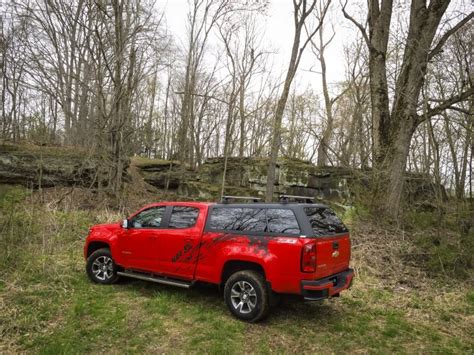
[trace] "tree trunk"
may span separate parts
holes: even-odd
[[[239,109],[240,121],[239,152],[239,158],[243,158],[244,154],[245,140],[245,83],[245,78],[242,74],[240,81],[239,100]]]
[[[327,80],[327,72],[326,63],[324,55],[325,45],[323,39],[323,33],[321,30],[319,33],[320,44],[319,45],[319,59],[321,67],[322,86],[325,106],[326,116],[327,121],[318,148],[318,152],[317,165],[320,167],[326,166],[328,163],[328,150],[332,134],[333,128],[333,102],[329,96],[329,92]]]
[[[405,168],[410,147],[410,143],[415,127],[412,125],[406,125],[398,133],[391,147],[382,164],[383,170],[381,171],[387,172],[387,179],[383,178],[383,181],[386,181],[385,191],[389,193],[385,195],[382,212],[398,218],[399,208],[398,209],[401,200],[405,179]]]
[[[271,202],[273,198],[273,194],[276,174],[276,166],[277,158],[281,142],[281,124],[286,104],[289,94],[292,78],[291,79],[288,72],[283,91],[278,101],[277,108],[275,113],[275,117],[273,129],[273,136],[271,145],[270,160],[268,166],[267,176],[266,195],[266,201]]]
[[[363,26],[348,14],[343,6],[344,16],[353,22],[360,30],[369,49],[369,63],[373,129],[373,153],[375,164],[375,175],[374,194],[376,198],[376,203],[382,205],[383,214],[396,218],[399,214],[404,176],[411,138],[416,127],[422,121],[417,114],[420,93],[426,75],[428,61],[440,51],[447,38],[455,32],[472,18],[472,14],[463,19],[453,29],[444,34],[432,50],[431,46],[442,17],[451,1],[433,0],[428,3],[424,0],[412,0],[411,5],[409,26],[405,44],[401,68],[396,80],[393,98],[392,111],[389,111],[389,95],[387,81],[387,68],[386,59],[388,55],[388,43],[393,4],[393,0],[369,1],[369,11],[368,15],[369,33],[367,34]],[[470,93],[466,92],[457,97],[457,102]],[[432,114],[428,114],[424,119],[428,119],[438,111],[431,109]],[[438,105],[440,111],[450,106]]]
[[[319,30],[329,6],[330,0],[321,5],[322,9],[318,25],[311,30],[305,26],[305,21],[315,8],[317,2],[314,0],[308,5],[306,0],[293,1],[294,9],[294,22],[295,30],[291,55],[289,64],[285,79],[283,90],[278,101],[274,119],[273,132],[270,155],[267,173],[266,194],[266,201],[271,202],[273,198],[275,179],[275,172],[278,154],[281,143],[281,124],[291,85],[295,75],[302,55],[306,46],[312,39]],[[304,27],[308,37],[300,49],[301,33]]]

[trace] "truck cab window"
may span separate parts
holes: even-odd
[[[173,229],[188,228],[192,227],[196,224],[197,218],[199,214],[199,209],[191,207],[179,206],[174,206],[171,215],[170,221],[168,227]]]
[[[161,225],[165,209],[165,207],[155,207],[142,211],[132,218],[131,223],[131,228],[157,228],[161,227]]]

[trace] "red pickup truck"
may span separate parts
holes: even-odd
[[[226,201],[221,203],[183,202],[164,202],[148,205],[120,223],[97,225],[91,228],[84,247],[87,274],[92,281],[103,284],[115,283],[120,276],[124,276],[187,288],[199,281],[223,286],[225,301],[231,312],[240,319],[253,322],[260,320],[268,313],[273,294],[301,294],[305,300],[318,300],[339,295],[342,290],[349,288],[353,277],[353,270],[349,268],[351,248],[348,230],[331,209],[324,205],[311,203],[295,203],[285,200],[279,203],[230,203]]]

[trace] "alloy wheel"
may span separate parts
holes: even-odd
[[[257,294],[255,289],[249,282],[245,281],[237,281],[232,287],[230,296],[233,307],[238,311],[243,314],[248,314],[254,310],[257,304]]]
[[[113,269],[113,261],[110,257],[106,256],[98,256],[94,261],[92,265],[92,272],[94,276],[95,277],[99,280],[101,281],[105,281],[110,279],[114,276]]]

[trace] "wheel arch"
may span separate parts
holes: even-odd
[[[244,270],[252,270],[258,272],[262,274],[266,281],[266,273],[264,267],[260,263],[252,261],[233,259],[235,260],[227,260],[224,264],[222,268],[220,281],[223,285],[230,276],[236,272]]]
[[[111,247],[109,243],[101,241],[93,241],[88,244],[86,257],[88,258],[91,254],[100,249],[105,248],[109,249],[111,252]]]

